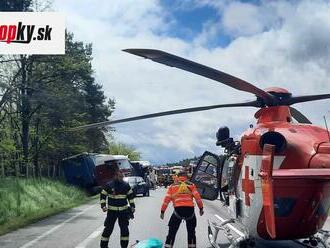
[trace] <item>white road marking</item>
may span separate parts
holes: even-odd
[[[64,221],[60,224],[52,228],[46,232],[22,246],[19,248],[27,248],[31,247],[37,242],[55,231],[67,223],[78,217],[83,214],[90,209],[96,206],[96,204],[92,204],[94,205],[88,207],[81,212]]]
[[[239,235],[241,236],[245,236],[246,235],[231,224],[226,224]],[[226,220],[220,217],[220,216],[216,214],[215,217],[216,217],[222,222],[223,222]]]
[[[84,240],[75,247],[76,248],[83,248],[87,247],[87,246],[92,240],[96,238],[102,233],[104,226],[102,226],[104,225],[100,226],[97,230],[93,232]]]

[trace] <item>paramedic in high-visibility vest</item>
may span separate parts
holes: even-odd
[[[197,223],[196,217],[194,211],[194,202],[193,200],[194,198],[199,208],[200,217],[204,214],[203,207],[203,203],[200,195],[197,190],[196,186],[192,183],[188,181],[186,172],[180,172],[177,179],[177,182],[173,183],[168,189],[161,208],[161,213],[160,218],[164,220],[164,214],[170,202],[172,202],[174,207],[174,211],[172,215],[168,224],[169,230],[165,243],[165,247],[172,248],[174,244],[175,240],[176,234],[182,221],[185,220],[188,234],[188,247],[192,248],[196,247],[196,237],[195,230]]]

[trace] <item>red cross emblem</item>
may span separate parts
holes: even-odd
[[[245,194],[245,205],[250,206],[250,198],[249,194],[254,193],[255,193],[255,191],[254,180],[250,180],[249,177],[249,166],[245,166],[245,177],[246,178],[242,179],[242,190]]]

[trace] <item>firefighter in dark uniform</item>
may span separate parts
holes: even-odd
[[[186,171],[181,171],[175,181],[168,189],[161,208],[161,219],[164,219],[164,214],[170,202],[172,202],[174,207],[174,211],[171,217],[168,225],[169,227],[169,231],[166,239],[165,246],[167,248],[172,248],[174,244],[176,235],[182,221],[185,220],[188,236],[187,242],[189,248],[196,248],[196,238],[195,229],[197,224],[197,220],[194,211],[194,205],[193,198],[196,202],[200,211],[199,210],[201,217],[204,213],[203,208],[203,203],[200,195],[197,190],[196,186],[192,183],[188,181]]]
[[[128,183],[123,181],[123,176],[119,169],[115,167],[113,180],[108,183],[102,190],[100,195],[100,199],[101,207],[104,212],[107,212],[107,216],[104,225],[105,227],[101,237],[100,248],[108,248],[109,238],[113,231],[115,224],[118,218],[118,222],[120,229],[120,243],[122,248],[127,248],[129,243],[129,219],[133,218],[133,214],[135,210],[134,195],[132,190]],[[108,205],[106,204],[106,200],[108,200]]]

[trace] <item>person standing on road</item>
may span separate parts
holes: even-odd
[[[195,199],[200,211],[200,216],[204,215],[203,207],[203,203],[200,194],[199,194],[195,185],[187,180],[187,172],[180,172],[177,179],[177,182],[173,183],[168,189],[162,205],[161,210],[160,218],[164,220],[164,215],[169,203],[173,201],[174,211],[172,215],[168,224],[169,230],[166,240],[165,245],[166,248],[171,248],[173,247],[176,235],[182,221],[182,220],[186,220],[186,226],[188,234],[188,247],[192,248],[196,247],[196,238],[195,229],[197,224],[197,220],[194,211],[194,204],[193,199]]]
[[[107,212],[107,216],[104,225],[105,227],[101,237],[100,248],[108,248],[109,239],[113,231],[115,224],[118,218],[118,222],[120,229],[120,243],[122,248],[127,248],[129,241],[129,219],[134,217],[133,216],[134,211],[135,213],[134,195],[132,190],[128,183],[123,181],[123,175],[117,166],[112,166],[111,169],[114,175],[113,180],[103,187],[100,196],[100,201],[101,207],[104,212]],[[108,205],[106,204],[106,200],[108,200]]]

